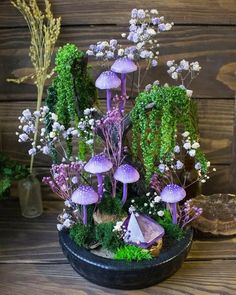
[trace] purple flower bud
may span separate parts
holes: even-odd
[[[145,91],[149,91],[152,87],[152,86],[153,85],[149,84],[145,86]]]
[[[201,168],[201,164],[200,163],[196,163],[195,165],[195,169],[198,170],[202,169]]]
[[[136,18],[138,13],[138,11],[135,7],[131,12],[131,16],[132,18]]]
[[[111,39],[110,42],[110,46],[115,47],[117,46],[118,42],[116,39]]]
[[[159,30],[162,32],[166,30],[166,28],[165,24],[162,23],[158,25]]]
[[[153,59],[151,63],[152,67],[156,67],[158,64],[158,63],[154,58],[154,61]]]
[[[131,26],[130,24],[129,31],[132,32],[136,32],[137,28],[138,27],[134,24],[132,24]]]
[[[179,170],[183,168],[184,164],[180,161],[178,160],[176,163],[176,169]]]
[[[145,11],[143,9],[139,9],[137,12],[137,14],[138,18],[142,19],[145,18]]]
[[[110,59],[114,58],[114,53],[112,51],[108,51],[106,55],[108,59]]]
[[[165,165],[164,164],[160,164],[158,167],[161,173],[164,173],[165,171]]]
[[[160,18],[156,17],[152,18],[152,21],[153,25],[159,25],[161,23]]]
[[[29,137],[28,136],[28,135],[24,133],[19,136],[19,137],[22,142],[23,142],[27,141]]]
[[[33,148],[29,150],[28,153],[30,155],[35,155],[36,154],[36,150],[37,149]]]

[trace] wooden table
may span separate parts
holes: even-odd
[[[56,217],[62,206],[62,202],[52,201],[48,201],[44,203],[45,212],[42,216],[32,220],[21,217],[17,201],[0,202],[0,295],[7,295],[101,295],[112,294],[116,295],[128,294],[143,295],[147,294],[164,295],[204,295],[208,294],[229,295],[236,295],[236,238],[195,240],[190,253],[186,261],[180,270],[174,275],[163,283],[146,289],[136,291],[129,291],[113,290],[94,285],[78,275],[71,267],[63,255],[58,242],[56,227]]]

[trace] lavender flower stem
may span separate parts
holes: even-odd
[[[124,205],[127,199],[127,185],[128,187],[127,183],[124,183],[123,186],[123,192],[122,201],[122,205]]]
[[[112,109],[111,92],[110,88],[109,90],[108,88],[106,91],[107,106],[107,112],[110,112]]]

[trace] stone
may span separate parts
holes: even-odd
[[[132,212],[132,214],[125,220],[124,225],[126,229],[126,232],[124,236],[124,239],[126,243],[133,244],[139,246],[143,248],[148,248],[152,246],[154,244],[160,239],[161,239],[164,234],[164,230],[162,226],[157,223],[156,221],[145,215]]]

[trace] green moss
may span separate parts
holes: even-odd
[[[69,230],[69,232],[70,238],[79,246],[85,247],[87,248],[95,239],[94,234],[94,230],[93,226],[89,225],[85,225],[80,223],[76,224]]]
[[[154,172],[156,162],[162,160],[166,162],[170,160],[172,156],[173,149],[176,144],[176,137],[179,127],[184,127],[184,130],[190,132],[190,139],[193,141],[198,139],[196,104],[186,95],[186,91],[178,87],[161,87],[155,86],[148,92],[143,92],[137,97],[135,106],[131,112],[131,117],[133,125],[133,133],[132,146],[135,157],[138,153],[139,143],[141,150],[144,164],[146,180],[149,182],[150,178]],[[204,168],[207,162],[203,154],[199,150],[199,155],[197,159]],[[152,107],[147,110],[147,106],[152,104]]]
[[[180,228],[178,224],[173,224],[172,221],[172,217],[170,211],[165,209],[164,212],[164,216],[162,217],[157,216],[156,219],[159,224],[162,225],[165,230],[165,234],[172,238],[176,240],[180,240],[185,237],[185,232],[184,230]]]
[[[118,249],[114,256],[114,259],[119,260],[135,261],[150,260],[152,259],[152,256],[148,250],[132,245],[126,245]]]
[[[122,206],[121,197],[120,199],[118,195],[114,198],[108,193],[105,192],[103,196],[102,200],[98,205],[99,211],[102,213],[112,215],[114,214],[118,217],[120,217],[127,213],[126,212],[124,208],[122,208]]]
[[[97,242],[98,241],[101,243],[102,247],[113,252],[114,252],[120,247],[125,244],[124,243],[123,240],[120,238],[116,232],[113,232],[113,229],[115,224],[111,222],[107,223],[104,223],[96,225],[95,234]]]

